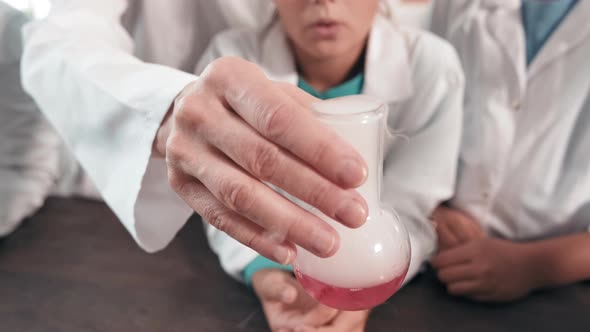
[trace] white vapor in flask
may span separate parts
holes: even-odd
[[[297,256],[293,265],[296,277],[300,283],[309,294],[325,305],[342,310],[360,310],[372,308],[384,302],[400,288],[408,271],[411,251],[408,233],[403,224],[393,209],[382,204],[380,199],[382,180],[383,148],[386,132],[387,106],[372,97],[357,95],[319,102],[313,105],[315,115],[356,149],[366,161],[368,168],[368,177],[365,183],[357,189],[368,205],[369,215],[364,225],[356,229],[350,229],[329,218],[316,209],[299,201],[295,201],[306,208],[336,229],[340,237],[340,247],[334,255],[328,258],[320,258],[300,247],[297,247]]]

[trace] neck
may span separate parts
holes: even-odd
[[[364,64],[364,58],[365,42],[357,46],[351,51],[334,57],[321,59],[311,56],[296,46],[294,48],[299,73],[309,85],[319,92],[323,92],[344,82],[362,71]]]

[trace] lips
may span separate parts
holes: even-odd
[[[309,27],[312,32],[316,37],[324,39],[334,38],[338,33],[342,27],[342,24],[336,21],[330,20],[320,20],[313,23]]]

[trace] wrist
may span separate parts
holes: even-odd
[[[155,157],[161,158],[165,158],[166,154],[166,145],[171,129],[171,121],[173,108],[173,104],[167,112],[162,121],[154,139],[152,147],[152,152]]]
[[[556,266],[553,263],[554,259],[549,251],[548,253],[544,246],[537,242],[530,242],[532,243],[521,244],[524,266],[524,273],[526,273],[532,289],[540,289],[545,288],[551,285],[555,273],[559,273]]]

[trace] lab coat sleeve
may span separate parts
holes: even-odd
[[[408,138],[396,137],[388,152],[384,168],[383,202],[394,208],[409,232],[411,248],[411,263],[405,282],[407,282],[417,274],[424,262],[428,260],[436,250],[436,234],[429,216],[439,204],[453,196],[462,125],[462,103],[464,87],[464,77],[455,51],[447,44],[440,41],[437,48],[417,48],[417,58],[436,58],[428,64],[419,64],[414,76],[415,93],[411,100],[400,107],[409,107],[410,112],[406,119],[401,119],[399,126],[400,134]],[[405,122],[411,129],[405,132]],[[418,123],[414,128],[410,123]]]
[[[238,281],[245,282],[243,272],[246,267],[260,255],[257,252],[242,244],[226,234],[211,225],[204,220],[205,231],[212,251],[217,255],[221,265],[225,272]],[[220,34],[214,38],[196,66],[195,71],[198,75],[205,69],[207,65],[216,59],[223,56],[237,56],[252,61],[251,55],[248,51],[253,35],[237,30],[231,30]]]
[[[24,49],[22,64],[22,78],[24,87],[32,96],[48,119],[57,130],[95,184],[106,202],[142,248],[151,252],[161,249],[168,244],[190,215],[191,210],[170,188],[167,181],[165,161],[151,158],[152,143],[160,123],[175,97],[186,85],[198,77],[167,67],[143,62],[133,56],[133,40],[119,22],[129,2],[120,0],[58,0],[53,2],[52,10],[46,19],[30,23],[23,31]]]

